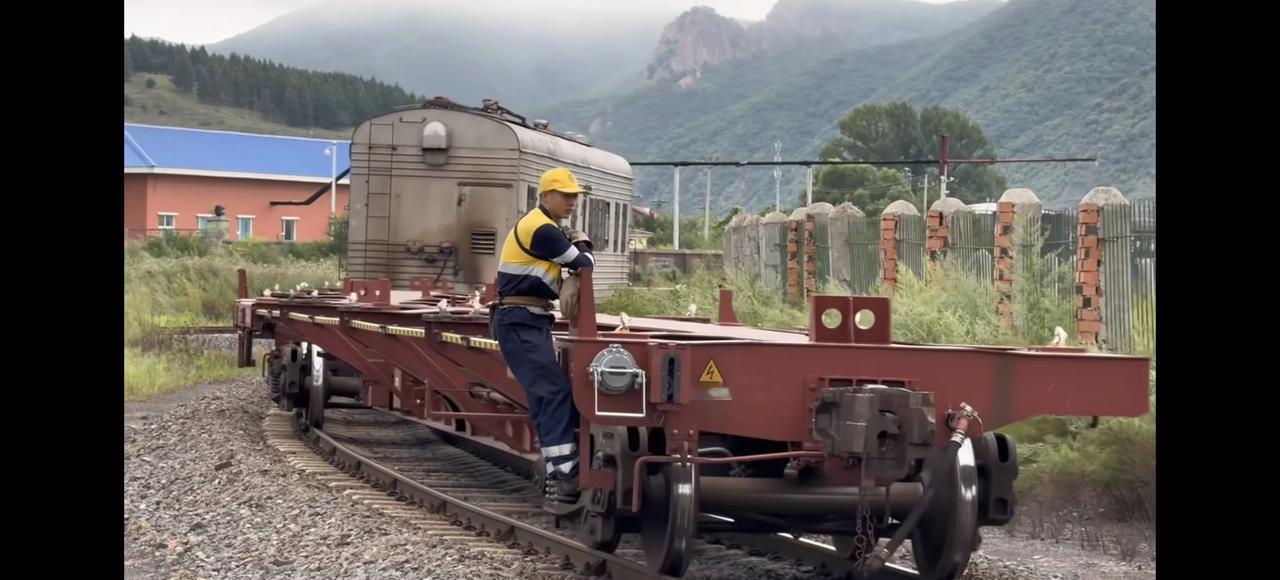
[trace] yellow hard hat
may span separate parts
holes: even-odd
[[[557,167],[547,171],[541,176],[539,189],[539,193],[543,193],[554,190],[564,193],[571,193],[580,194],[586,192],[579,184],[575,175],[567,169],[562,167]]]

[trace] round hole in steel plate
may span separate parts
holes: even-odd
[[[829,308],[823,312],[821,319],[824,326],[829,329],[833,329],[839,327],[842,322],[842,315],[840,311],[835,308]]]
[[[855,324],[859,329],[866,330],[872,328],[875,324],[875,315],[870,309],[860,309],[855,315],[854,320]]]
[[[367,295],[368,289],[363,287],[358,290],[358,292],[359,296],[363,296]]]

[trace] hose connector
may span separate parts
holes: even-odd
[[[948,413],[948,427],[954,432],[950,440],[955,443],[962,444],[972,423],[981,423],[981,419],[973,407],[962,401],[959,406],[959,410],[953,410]]]

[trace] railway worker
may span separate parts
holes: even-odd
[[[540,204],[522,217],[505,239],[498,268],[497,301],[492,306],[493,332],[511,372],[524,389],[539,440],[547,474],[544,492],[544,508],[560,515],[572,511],[578,500],[578,449],[575,429],[578,424],[578,415],[573,403],[571,384],[556,359],[551,332],[553,320],[550,301],[560,299],[562,267],[573,270],[594,265],[591,241],[581,232],[560,228],[560,221],[570,217],[581,196],[586,194],[574,174],[565,168],[552,168],[541,176],[539,188]]]

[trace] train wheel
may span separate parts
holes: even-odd
[[[324,419],[324,410],[328,395],[326,385],[323,381],[307,380],[309,392],[308,390],[306,416],[307,414],[307,422],[310,427],[317,429],[323,429]]]
[[[682,465],[671,463],[665,465],[659,473],[648,476],[643,493],[641,516],[642,541],[649,570],[657,573],[678,577],[683,576],[693,556],[693,542],[697,533],[698,504],[697,465]]]
[[[973,446],[967,439],[958,452],[952,468],[943,473],[931,473],[927,471],[922,475],[926,484],[938,486],[924,516],[911,534],[912,552],[917,568],[923,577],[942,580],[959,578],[963,573],[977,544],[978,491],[978,477]]]

